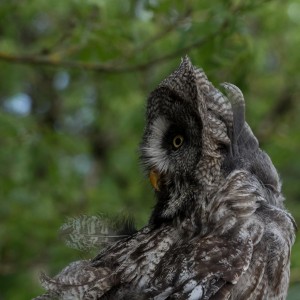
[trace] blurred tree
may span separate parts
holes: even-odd
[[[70,261],[86,254],[67,248],[57,239],[57,230],[67,217],[102,212],[111,215],[126,211],[132,212],[140,227],[146,222],[153,203],[151,190],[138,165],[138,145],[143,128],[145,99],[152,88],[178,64],[181,56],[189,54],[194,64],[203,67],[215,84],[228,80],[239,86],[244,92],[248,107],[248,120],[282,175],[287,204],[298,222],[300,221],[300,187],[297,181],[300,175],[299,144],[299,88],[300,4],[300,0],[276,1],[249,0],[185,1],[156,0],[106,1],[102,0],[36,1],[1,0],[0,5],[0,189],[0,283],[1,299],[27,299],[39,293],[38,273],[41,269],[53,274]],[[292,282],[300,284],[300,245],[298,241],[294,249],[292,260]]]

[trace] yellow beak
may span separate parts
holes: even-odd
[[[160,191],[159,187],[160,175],[155,169],[152,169],[149,174],[149,176],[150,182],[153,187],[156,191]]]

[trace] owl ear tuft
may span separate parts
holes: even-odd
[[[244,151],[255,150],[259,147],[258,141],[251,129],[245,120],[245,104],[244,97],[240,89],[236,86],[230,83],[222,83],[221,85],[225,90],[227,96],[232,106],[233,118],[233,134],[232,139],[233,151],[233,155],[240,154]]]

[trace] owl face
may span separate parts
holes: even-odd
[[[148,101],[147,114],[148,117],[141,148],[142,152],[142,161],[147,171],[154,170],[168,181],[172,180],[172,175],[188,176],[192,174],[195,166],[201,155],[201,141],[202,121],[196,111],[177,95],[165,88],[159,88],[152,93]],[[162,186],[157,186],[157,190],[163,187],[163,181],[157,184]]]

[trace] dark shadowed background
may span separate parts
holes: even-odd
[[[146,96],[165,77],[179,65],[181,56],[188,54],[195,65],[202,67],[215,85],[227,80],[240,87],[245,96],[247,108],[247,120],[260,141],[262,148],[268,152],[281,175],[287,206],[300,225],[300,117],[300,33],[300,1],[224,0],[211,1],[137,0],[125,1],[109,0],[30,1],[0,0],[0,299],[28,299],[41,292],[37,274],[42,270],[53,275],[69,262],[93,254],[67,248],[58,236],[58,230],[68,217],[103,213],[107,215],[132,214],[139,228],[145,224],[154,204],[152,191],[138,163],[138,147],[144,124],[144,112]],[[299,299],[300,287],[300,242],[298,238],[292,254],[290,299]]]

